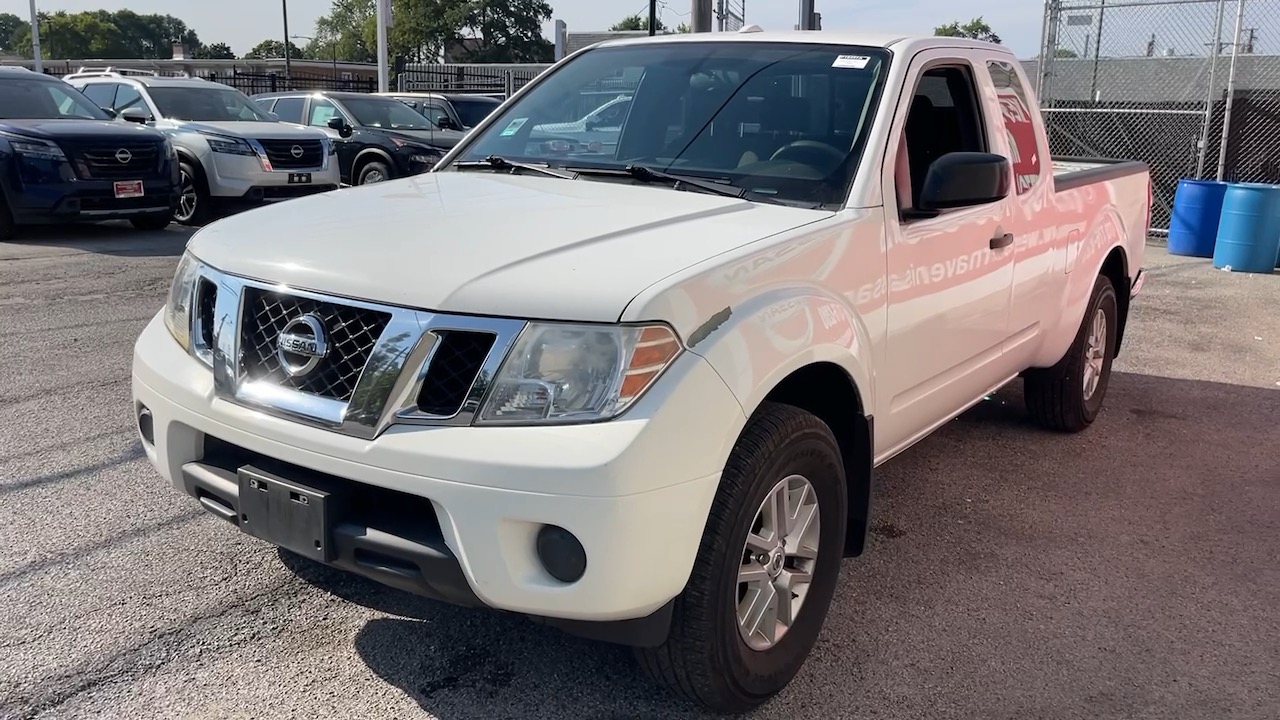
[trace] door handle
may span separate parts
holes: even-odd
[[[1006,233],[992,238],[989,245],[992,250],[1008,247],[1014,243],[1014,235],[1010,233]]]

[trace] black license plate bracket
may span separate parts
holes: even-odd
[[[286,479],[250,466],[245,466],[238,469],[240,526],[243,531],[253,536],[319,562],[332,562],[331,534],[332,526],[330,493]]]

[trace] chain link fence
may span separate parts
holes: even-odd
[[[1143,160],[1150,164],[1154,183],[1153,229],[1166,229],[1179,178],[1217,178],[1233,181],[1280,182],[1280,0],[1047,0],[1040,55],[1025,65],[1036,81],[1053,153],[1064,156],[1096,156]]]

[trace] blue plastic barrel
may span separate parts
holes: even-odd
[[[1168,252],[1175,255],[1209,258],[1213,256],[1224,196],[1229,184],[1215,180],[1201,180],[1184,178],[1178,181],[1171,216],[1167,246]]]
[[[1270,273],[1274,271],[1280,251],[1280,185],[1241,183],[1229,185],[1224,196],[1220,222],[1213,257],[1213,267],[1253,273]]]

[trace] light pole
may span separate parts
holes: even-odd
[[[30,17],[32,37],[33,59],[33,67],[36,72],[43,72],[42,54],[40,45],[38,15],[35,0],[30,0]]]
[[[284,47],[285,69],[285,80],[287,89],[292,89],[291,74],[290,47],[288,25],[287,4],[287,0],[281,0],[282,6],[282,12],[283,28],[285,40]]]

